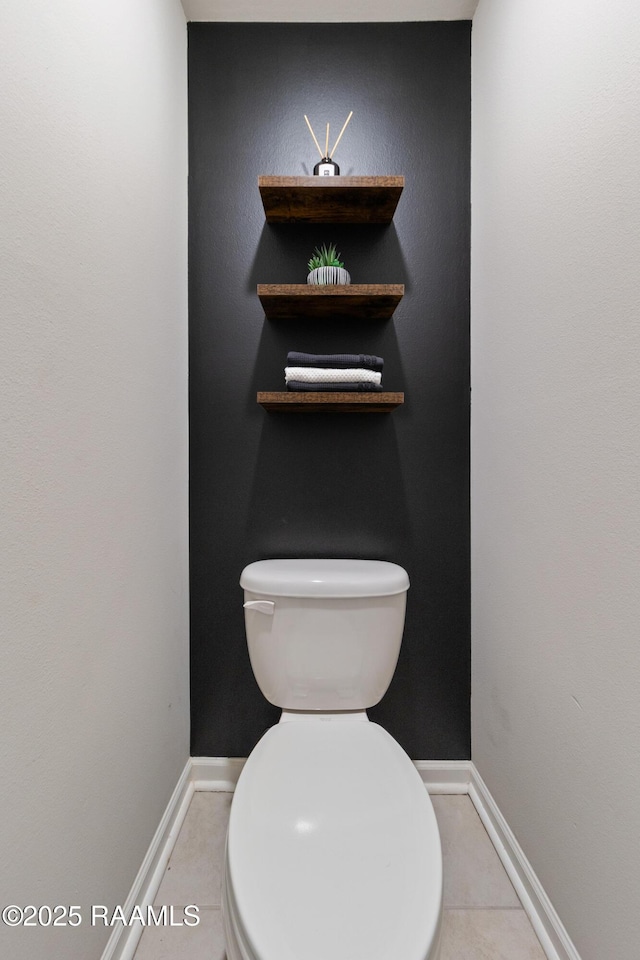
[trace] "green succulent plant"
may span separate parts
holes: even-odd
[[[322,267],[335,267],[344,268],[344,263],[339,260],[340,255],[337,251],[334,243],[329,245],[323,244],[320,248],[316,247],[314,254],[308,263],[309,272]]]

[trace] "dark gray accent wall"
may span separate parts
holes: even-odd
[[[469,417],[470,22],[381,24],[190,24],[189,33],[190,191],[191,686],[193,755],[245,756],[280,713],[263,699],[253,677],[247,653],[239,576],[247,562],[270,557],[349,557],[386,559],[404,565],[411,579],[402,652],[391,688],[369,717],[385,726],[413,758],[468,758],[470,751]],[[310,174],[318,156],[302,116],[307,112],[319,138],[329,120],[334,140],[351,108],[355,113],[335,156],[344,175],[404,174],[407,183],[392,226],[266,225],[257,185],[258,174]],[[255,402],[256,391],[282,389],[286,351],[377,353],[385,358],[384,387],[406,392],[406,404],[391,415],[268,415]],[[391,322],[266,321],[255,291],[256,283],[305,282],[307,261],[317,243],[336,242],[354,283],[405,283],[405,297]]]

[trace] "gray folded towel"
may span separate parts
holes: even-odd
[[[317,355],[291,351],[287,356],[287,366],[295,367],[299,366],[338,368],[364,368],[382,372],[384,362],[383,358],[371,355],[352,355],[348,354],[330,355]]]
[[[381,392],[383,386],[368,382],[324,382],[318,383],[298,381],[289,381],[286,388],[290,391],[301,392]]]

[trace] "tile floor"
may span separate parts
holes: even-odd
[[[441,960],[545,960],[545,956],[506,873],[469,798],[463,795],[432,796],[442,838],[444,865],[444,924]],[[200,907],[200,924],[196,927],[147,927],[141,937],[134,960],[226,960],[220,910],[221,869],[226,828],[232,793],[195,792],[192,801],[154,903],[172,905],[176,908],[195,903]]]

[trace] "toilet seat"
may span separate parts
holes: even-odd
[[[404,751],[383,728],[361,717],[358,721],[337,715],[278,724],[268,730],[251,754],[240,777],[233,800],[228,830],[223,891],[223,904],[228,960],[434,960],[438,955],[442,900],[442,861],[439,835],[432,804],[418,773]]]

